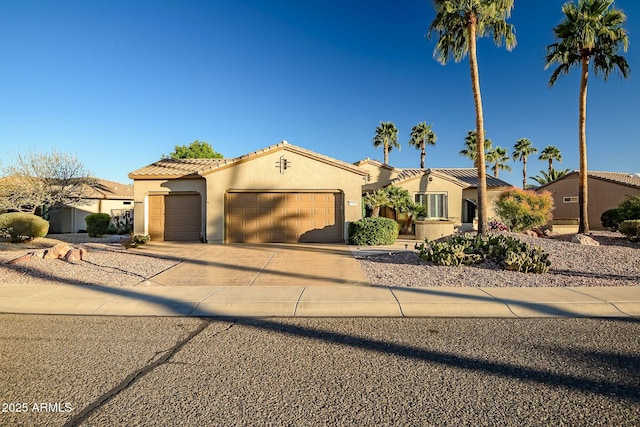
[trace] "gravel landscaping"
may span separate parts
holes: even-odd
[[[498,266],[487,263],[475,266],[446,267],[429,264],[419,259],[416,251],[392,253],[381,255],[358,257],[358,262],[373,286],[417,287],[460,287],[464,286],[491,287],[636,286],[640,285],[640,244],[629,242],[618,233],[594,232],[592,237],[599,242],[601,246],[586,246],[555,239],[542,239],[518,234],[519,239],[542,247],[549,253],[552,264],[549,272],[545,274],[528,274],[501,270]],[[118,241],[118,237],[90,238],[85,234],[56,235],[22,244],[0,243],[0,284],[16,284],[70,283],[84,285],[123,286],[135,286],[179,263],[179,259],[150,254],[134,249],[125,249]],[[37,252],[54,245],[62,241],[87,249],[87,258],[83,262],[71,263],[57,259],[34,258],[16,265],[7,265],[8,261],[33,251]]]
[[[67,283],[83,285],[120,286],[135,286],[177,264],[179,259],[151,255],[124,248],[119,242],[119,236],[112,236],[101,238],[91,238],[85,234],[64,234],[19,244],[0,243],[0,284],[24,284]],[[6,262],[30,252],[40,252],[62,241],[67,242],[78,248],[84,248],[88,251],[86,259],[75,264],[59,259],[43,259],[35,257],[23,263],[8,266]]]
[[[592,236],[601,246],[591,246],[581,245],[558,239],[538,238],[522,235],[516,235],[521,240],[541,247],[550,254],[551,268],[547,274],[528,274],[501,270],[499,266],[488,263],[472,266],[449,267],[430,264],[419,259],[417,251],[411,251],[363,257],[359,257],[360,266],[374,286],[414,287],[578,287],[605,286],[640,286],[640,244],[626,241],[621,234],[606,232],[593,232]]]

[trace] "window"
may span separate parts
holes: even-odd
[[[572,196],[568,197],[563,197],[563,202],[566,203],[578,203],[578,196]]]
[[[426,217],[436,219],[444,219],[448,218],[447,199],[447,193],[427,193],[425,194],[415,194],[415,201],[425,206],[426,210]]]

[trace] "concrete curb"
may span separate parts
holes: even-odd
[[[486,317],[509,318],[572,317],[640,317],[640,287],[548,288],[392,288],[357,286],[273,286],[251,287],[191,286],[176,287],[159,286],[147,281],[145,286],[122,288],[97,286],[85,287],[69,285],[32,285],[8,284],[0,286],[0,313],[76,315],[135,316],[257,317],[462,317],[473,318]]]

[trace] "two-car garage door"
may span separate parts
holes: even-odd
[[[321,242],[326,243],[343,241],[342,221],[342,194],[337,192],[250,192],[232,191],[227,193],[226,204],[226,218],[227,242],[231,243],[302,242]]]

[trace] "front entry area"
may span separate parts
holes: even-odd
[[[344,242],[343,235],[342,193],[336,192],[259,192],[229,191],[226,196],[226,242],[231,243],[335,243]]]

